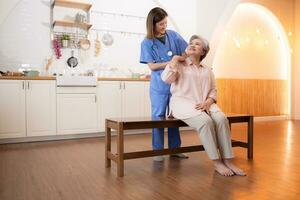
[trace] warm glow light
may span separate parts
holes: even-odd
[[[266,8],[260,5],[252,3],[240,3],[236,8],[225,28],[226,34],[223,32],[219,32],[220,38],[214,57],[213,64],[217,78],[258,79],[288,80],[288,114],[290,114],[291,106],[290,107],[291,90],[290,86],[291,76],[291,54],[293,51],[289,48],[288,36],[292,36],[292,32],[290,31],[286,33],[280,22],[272,12]]]

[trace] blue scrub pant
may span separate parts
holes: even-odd
[[[155,92],[150,92],[152,116],[152,119],[158,119],[165,118],[166,115],[166,111],[168,107],[171,94],[158,94]],[[164,148],[164,128],[155,128],[153,129],[152,130],[152,146],[154,150],[159,150]],[[169,149],[171,149],[176,148],[181,146],[181,141],[180,137],[179,130],[178,128],[168,128],[168,145]]]

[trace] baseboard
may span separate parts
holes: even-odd
[[[290,118],[286,115],[281,115],[279,116],[268,116],[258,117],[254,117],[254,121],[256,122],[263,121],[271,121],[286,120]]]
[[[72,134],[62,135],[44,136],[26,137],[16,138],[0,139],[0,144],[5,144],[18,143],[37,142],[46,141],[65,140],[75,139],[88,138],[92,138],[97,137],[104,136],[104,133],[85,133],[83,134]]]
[[[290,117],[292,118],[290,119],[296,120],[300,120],[300,115],[296,115],[298,114],[295,115],[295,114]]]
[[[98,133],[94,133],[74,134],[59,135],[49,136],[42,136],[28,137],[14,138],[4,139],[0,139],[0,144],[4,144],[23,143],[34,142],[53,141],[65,140],[78,139],[89,138],[104,137],[106,133],[102,132],[96,132]],[[151,134],[151,129],[141,129],[139,130],[127,130],[123,133],[126,135]],[[181,132],[182,131],[189,130],[193,130],[193,128],[189,127],[180,127]],[[115,137],[116,133],[113,129],[111,133],[113,137],[114,135]]]

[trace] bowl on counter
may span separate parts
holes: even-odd
[[[24,71],[25,76],[32,77],[39,76],[39,71],[33,70],[29,70],[31,71]]]

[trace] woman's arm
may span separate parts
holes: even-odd
[[[176,68],[174,68],[169,65],[167,65],[163,72],[162,71],[161,77],[163,81],[169,84],[170,84],[176,81],[179,75],[179,74]]]
[[[217,99],[217,91],[215,82],[215,78],[213,73],[211,70],[210,74],[211,78],[210,79],[211,81],[210,86],[210,90],[207,97],[206,101],[202,103],[198,104],[197,103],[195,107],[198,111],[199,110],[210,112],[209,111],[210,106],[214,103],[216,103]]]
[[[215,104],[217,101],[217,91],[215,77],[212,70],[211,70],[210,74],[211,78],[211,82],[210,87],[211,88],[208,95],[208,98],[210,98],[215,101],[214,102]]]
[[[185,59],[185,57],[179,56],[174,56],[170,62],[169,63],[164,70],[161,75],[162,80],[165,82],[170,84],[176,81],[179,75],[178,70],[178,62],[184,61]]]

